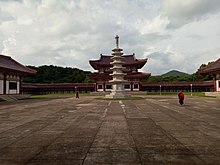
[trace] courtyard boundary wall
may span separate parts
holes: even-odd
[[[88,93],[95,92],[96,90],[96,84],[94,83],[62,83],[52,84],[26,83],[22,83],[21,88],[21,92],[24,94],[54,94],[58,93],[62,94],[69,93],[74,93],[77,91],[81,93]],[[177,92],[181,91],[186,92],[213,92],[214,90],[214,81],[206,81],[202,82],[141,82],[140,85],[141,86],[140,91],[147,92]],[[132,92],[136,92],[138,91],[134,91]]]

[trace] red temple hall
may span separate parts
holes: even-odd
[[[140,69],[146,64],[148,59],[136,59],[135,54],[131,54],[133,55],[122,55],[123,59],[122,60],[123,63],[122,68],[123,73],[125,73],[124,79],[128,81],[125,83],[124,88],[127,91],[140,91],[141,89],[141,85],[140,80],[142,79],[146,79],[152,74],[148,73],[139,72],[138,69]],[[96,82],[96,88],[95,90],[99,92],[104,91],[111,91],[112,87],[112,84],[108,81],[113,79],[110,75],[112,72],[111,68],[114,66],[111,64],[113,55],[102,55],[101,53],[99,60],[91,60],[89,61],[90,65],[98,72],[92,73],[88,77]]]

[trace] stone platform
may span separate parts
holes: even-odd
[[[176,96],[147,96],[145,100],[120,101],[95,100],[94,97],[82,97],[79,99],[71,98],[47,100],[25,100],[14,103],[0,103],[0,164],[5,165],[21,165],[19,164],[33,165],[80,164],[78,165],[121,164],[127,165],[156,164],[201,165],[205,164],[216,165],[220,164],[220,99],[193,97],[186,97],[185,106],[178,105],[178,101]]]

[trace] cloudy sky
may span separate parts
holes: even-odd
[[[206,63],[220,58],[220,0],[0,0],[0,54],[8,55],[25,65],[53,65],[75,67],[85,70],[93,71],[88,61],[92,59],[99,59],[100,54],[111,54],[111,50],[115,47],[115,40],[114,38],[117,33],[120,37],[120,47],[124,49],[124,54],[130,54],[135,53],[137,58],[148,58],[148,62],[141,71],[153,73],[151,75],[158,75],[174,69],[189,73],[194,73],[202,63]]]

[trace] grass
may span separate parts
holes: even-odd
[[[203,92],[194,92],[193,91],[192,96],[197,96],[204,97],[208,97],[204,95],[206,94]],[[191,96],[191,92],[186,92],[183,94]]]
[[[48,99],[55,98],[70,97],[75,97],[75,94],[44,94],[42,95],[32,95],[31,98],[34,99]],[[90,94],[82,93],[84,94],[80,94],[79,96],[90,96]]]
[[[161,92],[162,93],[160,94],[160,92],[145,92],[147,93],[136,93],[136,95],[173,95],[178,95],[179,92]],[[192,92],[192,96],[194,96],[207,97],[204,92]],[[191,92],[184,92],[185,95],[190,96],[191,96]]]

